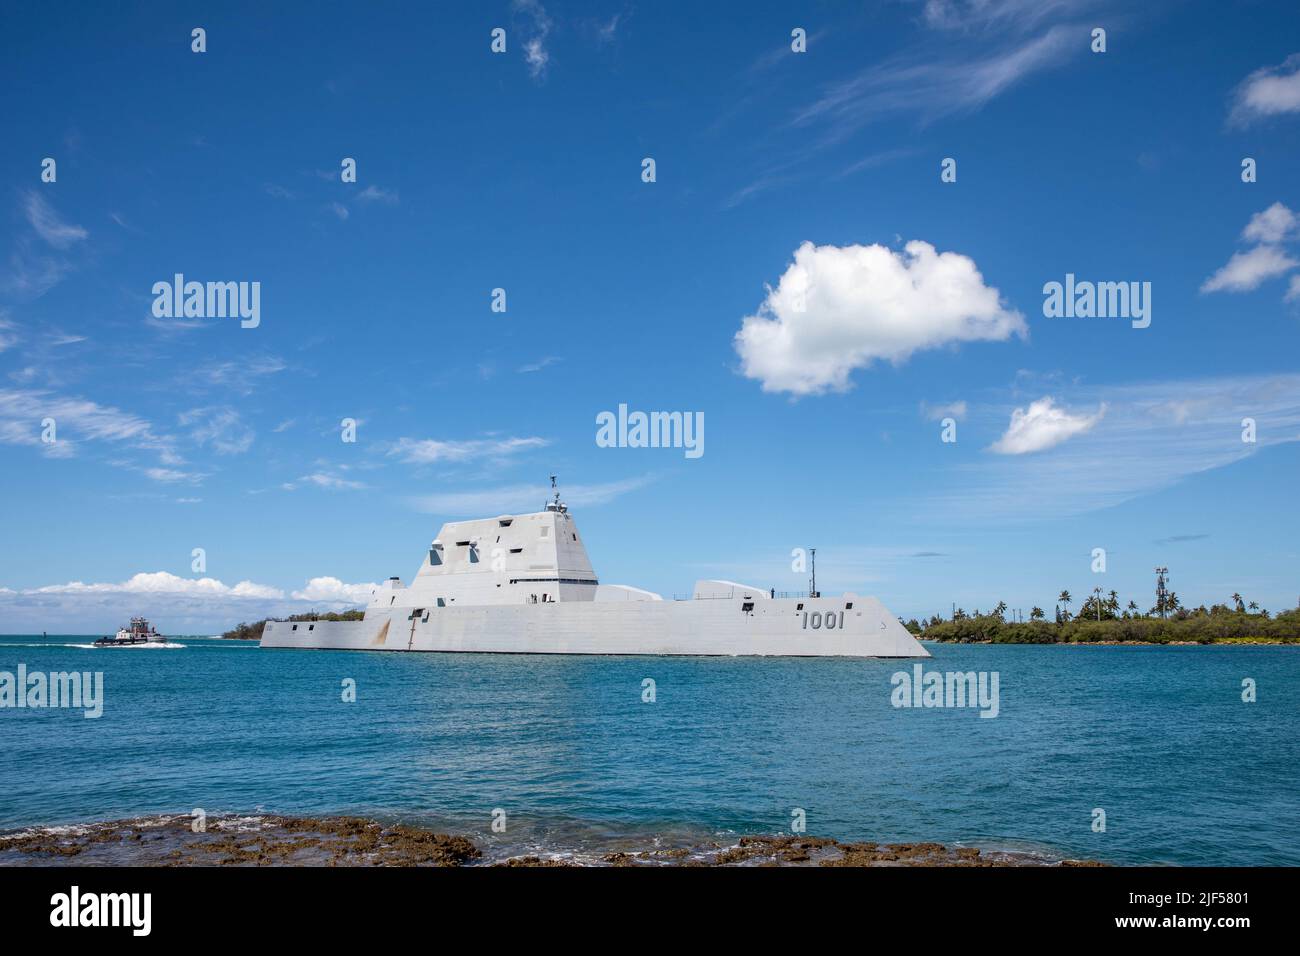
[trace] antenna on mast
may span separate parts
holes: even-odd
[[[554,493],[554,497],[553,501],[548,501],[545,505],[545,510],[563,513],[567,512],[566,506],[561,502],[557,484],[557,477],[554,473],[550,475],[551,488]]]
[[[816,586],[815,567],[815,560],[816,548],[810,548],[809,550],[811,561],[811,572],[810,591],[809,596],[814,598],[819,597]]]

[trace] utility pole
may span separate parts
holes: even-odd
[[[1156,608],[1162,619],[1166,617],[1167,601],[1167,580],[1168,568],[1162,566],[1154,569],[1157,575],[1156,590],[1157,601]]]
[[[1094,587],[1094,601],[1096,608],[1096,617],[1099,622],[1101,619],[1101,602],[1100,598],[1101,594],[1101,587]]]

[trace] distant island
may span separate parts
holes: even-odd
[[[364,611],[359,608],[342,612],[310,613],[291,615],[287,618],[277,618],[273,620],[287,620],[292,622],[307,621],[354,621],[363,619]],[[250,623],[240,623],[234,628],[222,633],[221,638],[236,640],[260,640],[265,626],[270,618]]]
[[[1033,607],[1027,620],[1007,620],[1007,605],[1002,601],[988,614],[975,610],[972,615],[957,607],[949,620],[936,615],[927,620],[912,619],[902,623],[916,637],[943,642],[1025,644],[1199,644],[1234,643],[1285,644],[1300,643],[1300,608],[1271,613],[1254,602],[1247,603],[1239,593],[1231,596],[1231,604],[1202,605],[1194,609],[1183,608],[1174,592],[1169,592],[1155,607],[1142,614],[1133,600],[1123,609],[1115,591],[1104,594],[1097,588],[1072,617],[1069,608],[1074,598],[1065,590],[1057,598],[1054,620],[1048,620],[1042,608]]]

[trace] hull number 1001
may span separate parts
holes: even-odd
[[[823,627],[830,629],[834,629],[838,627],[843,627],[843,612],[828,611],[824,613],[820,612],[811,612],[804,611],[802,617],[802,629],[819,629]]]

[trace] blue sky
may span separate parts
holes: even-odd
[[[556,471],[603,580],[686,594],[697,577],[727,577],[786,590],[805,586],[790,550],[815,545],[821,588],[876,594],[903,617],[1005,602],[1024,609],[1099,586],[1151,606],[1154,565],[1166,564],[1183,603],[1219,602],[1235,591],[1276,610],[1300,597],[1294,488],[1300,455],[1300,188],[1300,14],[1291,3],[1216,3],[900,2],[693,5],[576,3],[213,5],[14,7],[0,43],[4,138],[0,198],[0,631],[98,632],[144,610],[167,632],[203,632],[268,613],[338,605],[389,574],[409,579],[441,521],[538,508]],[[260,320],[154,317],[152,287],[179,272],[189,280],[260,282]],[[597,447],[595,417],[619,407],[704,414],[705,450]],[[1045,282],[1150,282],[1151,320],[1044,317]],[[192,28],[206,29],[207,52],[191,52]],[[356,443],[340,440],[342,419],[358,421]],[[356,159],[357,182],[340,181],[343,158]],[[1092,573],[1093,548],[1107,549],[1106,573]],[[506,30],[506,53],[490,52],[493,28]],[[1244,157],[1257,161],[1257,182],[1242,182]],[[943,159],[956,159],[956,182],[941,182]],[[791,51],[793,29],[806,30],[807,52]],[[940,440],[944,417],[955,419],[957,441]],[[1091,52],[1095,27],[1106,29],[1106,52]],[[42,182],[43,158],[56,159],[56,181]],[[494,288],[506,290],[506,312],[491,311]]]

